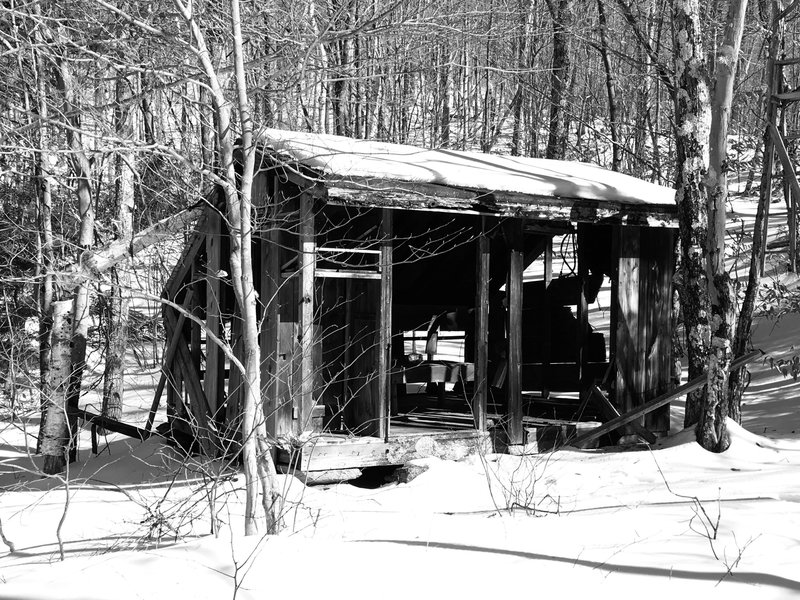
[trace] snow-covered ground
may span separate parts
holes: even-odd
[[[800,438],[799,383],[772,366],[800,352],[800,316],[792,315],[779,322],[760,321],[753,342],[774,359],[754,365],[752,382],[744,401],[743,428],[731,423],[732,447],[722,455],[708,454],[693,442],[691,431],[677,432],[652,450],[569,450],[532,456],[486,455],[455,463],[429,459],[418,463],[421,474],[411,481],[368,490],[345,484],[311,488],[288,476],[280,477],[286,499],[283,533],[279,536],[242,537],[242,477],[220,466],[182,460],[154,439],[141,444],[114,434],[99,456],[91,456],[87,431],[82,434],[80,460],[70,468],[69,482],[39,479],[27,449],[35,442],[36,419],[25,432],[18,424],[0,423],[0,518],[5,537],[16,546],[13,554],[0,542],[0,598],[18,600],[236,598],[448,598],[575,597],[584,593],[603,598],[621,597],[800,598]],[[127,421],[144,419],[157,372],[143,368],[126,398]],[[64,561],[60,560],[57,533],[61,517]],[[675,404],[673,423],[679,423],[681,407]],[[212,511],[218,534],[211,535]]]

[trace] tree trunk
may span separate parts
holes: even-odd
[[[77,421],[77,411],[85,362],[89,320],[90,285],[88,278],[82,278],[76,287],[72,302],[71,362],[65,403],[60,409],[66,412],[66,421],[59,419],[58,425],[63,429],[59,436],[50,435],[50,439],[68,439],[67,447],[56,449],[51,442],[41,450],[45,457],[45,472],[51,475],[61,471],[64,454],[68,454],[70,462],[76,459]],[[91,166],[82,144],[80,113],[75,101],[75,87],[69,65],[62,56],[56,60],[56,81],[63,100],[64,114],[68,116],[66,135],[71,152],[70,157],[78,202],[79,234],[77,245],[79,253],[90,249],[94,242],[94,210],[91,191]],[[52,432],[57,425],[46,422],[53,412],[48,410],[45,421],[41,426]],[[62,360],[53,354],[51,361]]]
[[[598,10],[598,20],[600,39],[600,51],[605,73],[605,79],[608,103],[608,110],[612,149],[612,163],[611,167],[613,171],[619,171],[621,166],[622,156],[622,150],[617,117],[617,106],[614,76],[608,52],[608,31],[604,0],[597,0]]]
[[[112,286],[106,301],[108,331],[107,335],[102,404],[102,415],[117,420],[122,417],[122,401],[124,390],[124,357],[128,342],[128,331],[130,272],[124,265],[122,269],[113,269],[111,273]],[[115,175],[116,217],[114,224],[116,240],[130,246],[133,233],[134,187],[133,152],[121,152],[116,155]],[[115,127],[120,138],[132,140],[134,128],[127,125],[130,116],[124,107],[126,98],[125,89],[127,82],[119,73],[116,85]]]
[[[777,3],[773,0],[772,4],[773,22],[769,46],[769,54],[765,77],[765,89],[764,106],[767,124],[763,137],[762,168],[759,199],[754,226],[748,280],[737,323],[735,336],[733,342],[733,355],[734,359],[744,355],[748,347],[754,310],[761,278],[761,268],[765,251],[765,231],[767,223],[766,217],[771,197],[772,172],[774,164],[774,145],[768,124],[775,122],[777,107],[776,103],[772,102],[775,61],[780,48],[780,38],[778,34]],[[729,378],[728,409],[729,417],[741,424],[741,400],[748,381],[749,374],[745,366],[732,372]]]
[[[726,421],[728,414],[728,373],[732,359],[731,342],[735,325],[734,303],[735,291],[725,265],[726,203],[728,196],[727,170],[727,138],[736,69],[744,23],[747,0],[731,0],[728,13],[723,43],[717,51],[710,140],[710,162],[706,186],[708,191],[708,228],[707,255],[709,295],[711,312],[711,349],[709,357],[707,393],[697,430],[698,442],[707,450],[718,452],[726,450],[730,443],[727,433]]]
[[[571,29],[573,24],[572,11],[572,0],[547,0],[553,22],[553,48],[551,74],[549,132],[546,153],[546,159],[564,159],[566,155],[569,121],[567,114],[567,92],[571,75],[570,42]]]
[[[52,224],[52,192],[54,185],[48,149],[50,144],[49,125],[49,109],[47,103],[48,94],[46,84],[45,68],[39,52],[34,52],[34,60],[36,68],[36,95],[38,119],[39,149],[36,155],[36,165],[38,209],[37,213],[41,267],[41,282],[38,289],[39,301],[39,356],[40,378],[40,408],[44,422],[49,398],[52,392],[49,388],[50,344],[52,325],[51,314],[54,297],[54,242]],[[37,442],[37,454],[41,449],[43,429],[41,427]],[[41,43],[41,34],[37,29],[36,36],[37,42]]]
[[[684,315],[690,380],[706,373],[708,350],[710,340],[708,288],[704,257],[707,234],[706,193],[705,183],[708,161],[708,142],[710,119],[709,96],[705,60],[700,38],[698,0],[676,0],[673,4],[674,44],[676,75],[675,109],[677,161],[676,168],[676,198],[678,205],[681,260],[677,281]],[[685,425],[693,425],[699,421],[706,394],[705,388],[687,395]]]
[[[66,401],[71,369],[70,341],[72,333],[72,299],[52,302],[50,318],[52,324],[50,340],[50,362],[48,372],[48,381],[45,389],[49,395],[43,399],[46,403],[43,413],[44,418],[40,430],[40,449],[44,457],[44,472],[50,474],[60,473],[65,468],[71,438],[67,416],[67,405]]]
[[[237,176],[234,158],[234,144],[231,108],[233,104],[226,98],[206,44],[203,31],[194,18],[189,8],[179,0],[174,0],[174,4],[190,27],[197,57],[208,80],[218,124],[217,137],[220,153],[220,166],[231,244],[230,266],[232,284],[242,320],[242,339],[244,355],[244,370],[242,374],[242,446],[246,493],[245,504],[245,535],[255,535],[258,531],[257,510],[260,484],[262,504],[265,513],[267,533],[276,533],[279,525],[277,500],[279,496],[275,482],[276,472],[267,438],[260,394],[261,389],[260,352],[256,306],[257,301],[253,281],[252,238],[252,187],[255,168],[256,149],[246,84],[241,25],[240,6],[238,0],[230,0],[236,100],[241,131],[241,145],[243,161],[241,176]]]

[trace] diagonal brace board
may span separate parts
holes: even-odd
[[[577,438],[571,441],[571,445],[576,446],[595,439],[622,426],[626,425],[682,396],[702,387],[707,381],[707,376],[704,374],[670,392],[656,398],[632,410]],[[764,354],[761,350],[755,350],[737,359],[731,364],[730,372],[743,366]]]
[[[621,417],[619,412],[616,408],[595,383],[590,388],[591,397],[595,399],[595,403],[605,418],[610,420]],[[655,443],[656,439],[655,435],[643,426],[633,420],[630,424],[634,432],[650,444]]]
[[[185,314],[183,311],[179,317],[168,348],[164,358],[161,375],[159,380],[145,427],[145,431],[151,431],[160,401],[177,348],[178,344],[182,342],[182,333],[185,320]],[[189,311],[191,308],[191,304],[193,292],[191,288],[187,291],[183,306],[184,311]]]

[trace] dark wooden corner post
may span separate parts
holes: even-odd
[[[523,273],[524,269],[524,247],[523,220],[515,219],[506,224],[506,234],[509,245],[509,266],[507,288],[508,318],[507,349],[508,375],[507,390],[508,396],[507,419],[508,445],[516,445],[524,443],[522,390],[521,381],[522,346]]]
[[[223,230],[227,228],[226,222],[218,211],[212,207],[207,210],[207,219],[206,254],[207,258],[206,271],[206,327],[216,335],[220,335],[222,324],[223,300],[223,287],[221,279],[222,261]],[[224,380],[225,358],[221,348],[207,337],[205,350],[206,356],[206,363],[203,387],[209,405],[210,417],[216,419],[217,411],[221,404],[224,396]]]
[[[486,420],[488,393],[488,354],[490,259],[490,244],[486,232],[486,217],[481,217],[481,230],[477,240],[476,265],[475,333],[475,346],[474,359],[475,363],[474,394],[472,408],[475,426],[478,431],[485,431],[487,425]]]
[[[616,232],[618,253],[617,264],[617,280],[615,288],[616,320],[616,331],[611,334],[615,336],[615,356],[616,370],[615,401],[620,413],[626,413],[641,403],[643,364],[639,341],[639,300],[641,263],[640,256],[640,227],[618,226]]]
[[[300,246],[299,250],[300,284],[299,336],[300,340],[300,368],[299,403],[297,408],[300,433],[311,427],[314,404],[314,367],[314,293],[316,258],[316,251],[313,204],[313,196],[305,191],[300,197]]]
[[[621,226],[617,228],[618,264],[617,282],[614,288],[615,316],[615,359],[617,372],[615,398],[616,404],[621,413],[626,413],[669,390],[671,369],[671,323],[674,232],[670,229]],[[664,407],[647,416],[647,429],[656,434],[666,434],[669,429],[669,406]]]
[[[392,328],[393,246],[393,213],[391,209],[383,209],[381,216],[380,272],[381,274],[378,342],[379,346],[378,359],[378,382],[379,392],[376,397],[378,404],[374,413],[378,423],[377,436],[387,441],[389,436],[389,420],[391,396],[391,358],[392,354],[391,341]]]
[[[586,238],[588,225],[584,223],[579,223],[577,231],[578,294],[576,308],[577,322],[578,322],[576,343],[577,351],[576,361],[577,365],[580,398],[583,402],[588,398],[590,387],[593,383],[587,368],[588,358],[589,322],[589,313],[586,295],[586,284],[589,273],[586,254],[587,250]]]
[[[278,402],[279,397],[278,386],[278,357],[279,287],[281,283],[278,219],[280,182],[278,176],[270,175],[265,222],[265,229],[258,232],[262,239],[261,248],[260,301],[263,305],[264,317],[260,334],[261,356],[261,388],[262,400],[268,434],[273,437],[279,435]]]

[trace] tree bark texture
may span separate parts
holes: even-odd
[[[706,66],[701,41],[698,0],[675,0],[673,7],[675,70],[676,77],[675,104],[677,162],[676,171],[676,199],[678,204],[681,259],[677,280],[684,316],[684,324],[687,340],[689,380],[705,374],[710,340],[708,288],[704,256],[707,236],[706,192],[705,181],[709,161],[708,146],[710,119],[710,105]],[[693,425],[699,421],[706,394],[705,388],[687,395],[685,425]]]
[[[38,202],[37,219],[41,265],[41,282],[38,289],[39,315],[39,330],[40,408],[44,422],[48,399],[52,393],[49,389],[50,339],[52,326],[51,313],[54,296],[54,243],[52,221],[53,193],[54,183],[51,171],[50,145],[48,94],[43,60],[39,52],[34,51],[34,62],[36,69],[36,110],[38,118],[39,149],[36,153],[37,198]],[[37,439],[37,452],[41,450],[42,428]],[[37,30],[35,36],[37,42],[42,43],[41,32]]]
[[[226,214],[231,243],[230,264],[232,285],[242,320],[242,339],[244,355],[244,369],[242,373],[242,455],[245,478],[245,536],[258,533],[258,504],[260,487],[267,533],[276,533],[279,525],[275,466],[272,461],[260,396],[261,384],[261,366],[256,305],[257,300],[253,282],[252,238],[252,191],[255,168],[255,143],[246,85],[244,51],[239,0],[230,0],[236,101],[232,103],[227,100],[207,46],[203,30],[194,18],[189,8],[179,0],[174,0],[175,5],[191,29],[196,56],[208,80],[218,126],[217,139],[220,155],[220,174],[223,179],[223,191],[226,201]],[[234,154],[235,146],[231,106],[238,108],[243,162],[241,176],[237,175]]]
[[[754,226],[747,285],[737,321],[732,351],[734,359],[744,355],[748,348],[754,310],[761,279],[761,267],[765,253],[766,230],[768,209],[771,199],[772,172],[774,164],[774,144],[769,128],[770,123],[774,123],[777,115],[777,104],[772,101],[775,79],[775,61],[780,50],[780,37],[778,33],[778,2],[771,0],[772,26],[769,41],[768,61],[764,76],[764,109],[767,125],[764,131],[762,149],[762,169],[759,193],[759,199]],[[729,373],[728,416],[741,424],[741,403],[743,394],[749,380],[749,373],[746,366]]]
[[[573,13],[572,0],[548,0],[548,5],[553,22],[553,47],[551,75],[549,130],[548,141],[546,151],[546,159],[564,159],[566,151],[569,127],[568,108],[568,90],[571,73],[570,39],[573,22]]]
[[[709,294],[711,313],[711,346],[709,356],[707,394],[697,429],[698,441],[707,451],[721,452],[726,450],[730,443],[726,425],[728,413],[728,373],[732,359],[731,342],[735,326],[735,291],[725,263],[726,204],[728,196],[728,181],[727,140],[733,94],[733,89],[747,3],[747,0],[730,0],[723,42],[717,51],[710,137],[710,161],[706,185],[708,192],[708,217],[707,262]]]
[[[52,325],[50,339],[50,363],[48,373],[48,380],[45,390],[49,395],[43,399],[45,403],[42,425],[40,429],[40,450],[44,457],[43,471],[48,474],[59,474],[65,467],[71,438],[68,424],[66,399],[71,370],[70,340],[72,333],[72,299],[52,302],[50,318]]]
[[[117,420],[122,416],[122,403],[124,391],[124,359],[128,341],[129,297],[130,274],[127,264],[120,269],[113,269],[111,275],[112,284],[106,300],[107,315],[106,320],[108,327],[106,345],[106,357],[103,382],[102,415]],[[116,219],[114,223],[116,241],[130,246],[133,234],[134,182],[133,162],[134,158],[133,152],[123,152],[116,155],[115,177]],[[116,85],[115,127],[119,136],[124,139],[131,139],[134,129],[127,124],[132,117],[125,108],[127,81],[119,73]]]
[[[605,6],[605,0],[597,0],[598,12],[598,26],[600,38],[600,51],[604,67],[606,88],[608,103],[608,111],[610,132],[612,147],[612,161],[611,168],[614,172],[620,170],[622,158],[622,149],[617,118],[617,104],[614,77],[614,72],[611,65],[608,49],[608,30]]]

